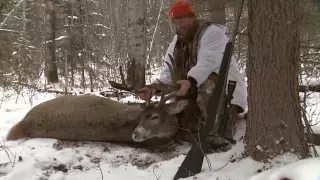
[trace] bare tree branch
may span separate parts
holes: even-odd
[[[16,158],[16,154],[13,154],[9,148],[5,145],[5,140],[3,136],[2,139],[3,143],[0,142],[0,150],[3,149],[7,155],[8,158],[10,163],[12,163],[12,168],[15,164]],[[13,158],[13,160],[11,160],[10,156],[14,157]]]
[[[21,32],[8,29],[0,29],[0,31],[9,32],[17,33],[21,33]]]
[[[0,29],[4,26],[6,22],[10,17],[12,14],[16,9],[24,0],[20,0],[19,2],[11,11],[3,21],[0,25]]]

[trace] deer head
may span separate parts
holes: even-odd
[[[155,138],[153,137],[160,138],[169,138],[174,136],[177,132],[178,120],[176,114],[180,113],[188,104],[189,100],[180,100],[172,103],[166,104],[165,102],[174,96],[175,93],[173,92],[168,95],[164,97],[164,93],[163,91],[159,103],[155,104],[148,103],[148,104],[142,112],[139,119],[140,123],[136,127],[132,135],[132,139],[137,142],[142,142],[148,139]]]
[[[161,82],[160,80],[158,84],[147,85],[150,87],[157,90],[161,90],[161,100],[157,103],[150,103],[150,100],[147,100],[144,108],[141,113],[139,117],[139,123],[136,127],[132,135],[132,139],[136,142],[141,142],[155,137],[160,138],[169,138],[174,136],[177,131],[178,119],[176,114],[180,113],[188,104],[190,102],[186,99],[177,101],[172,103],[166,104],[166,101],[174,97],[175,95],[175,91],[181,87],[177,84],[178,76],[176,70],[177,68],[171,65],[165,61],[170,71],[171,76],[173,85],[168,85]],[[125,84],[121,67],[120,69],[120,73],[122,81],[122,84],[119,84],[109,80],[109,82],[112,86],[118,89],[134,92],[138,92],[133,87]],[[174,62],[173,57],[169,54],[172,63]]]
[[[176,134],[178,127],[178,119],[176,115],[185,109],[189,102],[189,100],[187,99],[180,100],[172,103],[166,104],[166,101],[174,97],[175,95],[175,90],[180,88],[176,82],[178,79],[177,73],[170,64],[166,62],[166,63],[169,68],[172,79],[173,85],[167,85],[158,80],[160,84],[150,85],[153,89],[161,90],[161,98],[158,104],[151,104],[149,99],[146,103],[145,108],[141,114],[140,118],[140,122],[136,128],[132,135],[132,139],[137,142],[142,142],[148,139],[156,137],[159,138],[168,138],[172,137]],[[172,57],[173,56],[169,55],[171,62],[174,62]],[[166,92],[170,92],[166,96],[165,95]]]

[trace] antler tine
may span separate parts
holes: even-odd
[[[168,54],[169,57],[172,64],[172,67],[166,60],[165,62],[167,65],[168,66],[171,77],[172,83],[175,84],[176,84],[176,81],[177,83],[179,76],[178,78],[177,71],[177,67],[175,65],[174,60],[172,56],[173,55]]]
[[[175,96],[175,90],[179,89],[180,87],[181,86],[176,83],[177,82],[179,77],[177,76],[175,72],[178,69],[174,67],[173,68],[174,64],[175,63],[171,63],[173,64],[173,67],[171,64],[166,61],[165,62],[169,69],[170,74],[173,85],[163,83],[158,79],[157,78],[158,84],[147,85],[147,87],[158,90],[161,90],[161,96],[160,100],[156,106],[156,107],[160,107],[164,105],[166,101],[170,99]],[[171,92],[166,96],[165,97],[165,92],[168,92],[168,90],[171,91],[169,90],[173,91]],[[168,53],[170,60],[171,58],[171,62],[173,62],[173,57],[169,54]],[[146,103],[146,105],[147,107],[150,103],[148,100]],[[150,99],[150,98],[151,97],[147,98]]]
[[[165,93],[163,90],[161,93],[161,97],[159,102],[158,103],[157,105],[156,103],[156,107],[159,107],[164,105],[166,101],[164,98]]]
[[[176,68],[171,65],[171,64],[166,61],[165,62],[167,65],[168,66],[171,77],[172,83],[174,85],[166,84],[162,82],[158,79],[157,78],[158,84],[147,85],[147,87],[152,88],[158,90],[163,90],[161,91],[171,88],[174,90],[176,90],[180,88],[180,86],[176,83],[178,80],[178,78],[175,72],[176,70]],[[168,54],[170,59],[171,59],[172,63],[173,61],[173,57],[169,54]]]
[[[162,83],[159,79],[158,81],[160,86],[162,86],[161,90],[162,90],[160,102],[158,103],[156,107],[160,107],[164,105],[166,101],[170,99],[176,95],[175,92],[175,90],[179,89],[180,87],[177,83],[179,77],[178,77],[176,72],[177,70],[176,66],[175,68],[175,63],[173,63],[174,61],[173,57],[169,54],[168,55],[172,63],[172,65],[166,61],[165,62],[169,69],[169,71],[171,76],[172,84],[174,85],[170,85]],[[165,86],[167,90],[168,89],[171,87],[173,91],[168,94],[169,95],[164,96],[164,88]]]
[[[169,95],[164,96],[164,92],[162,92],[160,102],[156,105],[157,109],[158,107],[162,107],[165,103],[166,101],[176,96],[175,91],[172,92],[168,94]]]
[[[126,84],[126,81],[124,75],[122,66],[120,66],[120,73],[121,83],[117,83],[116,81],[108,81],[111,86],[112,87],[119,90],[123,90],[129,92],[136,93],[137,91],[138,90],[134,89],[135,86],[134,81],[128,82],[132,84]],[[127,73],[129,74],[130,72],[131,74],[129,77],[133,77],[131,72],[133,72],[134,68],[135,68],[134,66],[132,68],[133,70],[129,70],[132,71]],[[133,59],[133,66],[134,65],[135,59]],[[128,78],[127,79],[128,81]]]
[[[150,101],[152,96],[152,93],[150,91],[148,98],[147,98],[145,107],[148,107],[150,105]]]

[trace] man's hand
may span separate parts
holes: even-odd
[[[139,94],[138,92],[139,97],[143,100],[150,100],[154,95],[156,91],[155,89],[151,89],[147,87],[143,87],[145,88],[138,89]]]
[[[176,96],[182,96],[186,95],[186,94],[190,88],[191,86],[191,82],[188,80],[181,80],[176,82],[181,85],[179,90],[177,91],[176,92]]]

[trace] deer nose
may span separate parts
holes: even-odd
[[[135,131],[132,135],[132,139],[136,142],[140,142],[144,141],[144,139],[141,135],[136,132]]]

